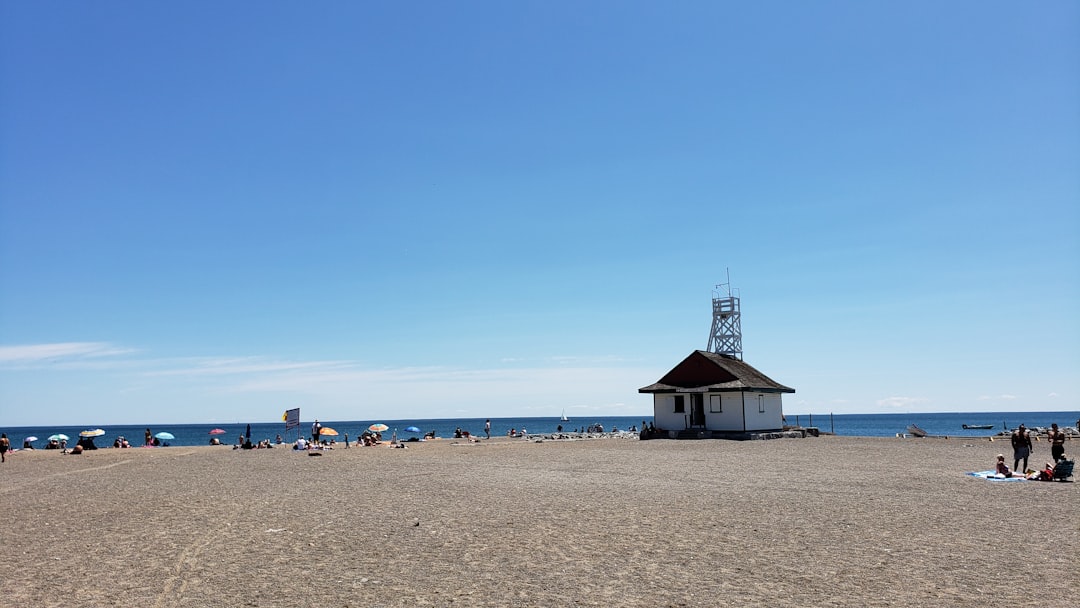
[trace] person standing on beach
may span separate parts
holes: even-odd
[[[487,419],[485,423],[484,431],[487,439],[490,439],[491,426],[490,419]]]
[[[6,462],[6,454],[10,447],[10,442],[5,433],[0,433],[0,462]]]
[[[317,418],[312,425],[312,442],[316,445],[318,445],[320,441],[321,429],[322,427]]]
[[[1013,470],[1026,472],[1028,464],[1028,459],[1033,449],[1031,439],[1024,425],[1020,424],[1018,428],[1013,433],[1011,439],[1012,446],[1014,450],[1014,465]],[[1020,469],[1019,464],[1022,459],[1024,468]]]
[[[1055,463],[1064,458],[1064,449],[1065,435],[1058,427],[1057,423],[1052,423],[1052,427],[1048,434],[1048,438],[1051,444],[1051,454]]]
[[[152,434],[150,428],[146,428],[144,435],[145,439],[144,446],[151,446],[153,439]]]

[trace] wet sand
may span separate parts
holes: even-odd
[[[9,606],[879,606],[1074,606],[1080,597],[1080,483],[988,482],[962,473],[988,469],[1009,444],[979,439],[820,438],[748,442],[609,439],[535,442],[502,438],[471,444],[449,440],[409,444],[409,449],[339,448],[314,458],[283,448],[243,452],[225,447],[101,450],[80,456],[63,456],[53,451],[13,454],[0,468],[0,601]],[[1045,462],[1050,450],[1036,446],[1032,466]]]

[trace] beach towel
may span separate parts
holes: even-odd
[[[972,472],[965,473],[966,475],[986,479],[990,481],[1006,482],[1029,481],[1023,477],[1018,477],[1016,476],[1007,478],[1005,477],[997,477],[996,470],[986,470],[988,471]]]

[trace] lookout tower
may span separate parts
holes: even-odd
[[[712,325],[707,348],[708,352],[729,356],[741,361],[743,358],[740,311],[740,299],[738,295],[738,290],[732,290],[729,275],[728,282],[724,284],[716,285],[713,291],[712,304]]]

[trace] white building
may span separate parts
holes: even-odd
[[[796,392],[791,388],[777,383],[743,361],[729,355],[697,350],[692,353],[656,383],[639,389],[639,393],[652,394],[654,402],[654,424],[658,431],[668,431],[667,436],[735,436],[748,433],[779,431],[783,428],[782,394]]]

